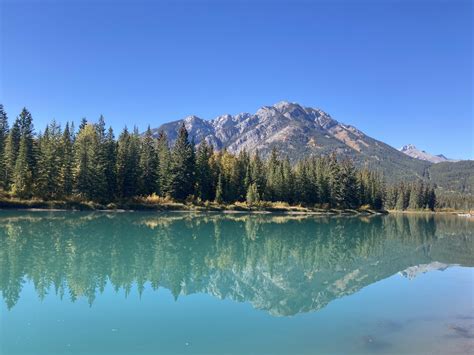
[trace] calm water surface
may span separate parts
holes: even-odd
[[[0,354],[233,354],[465,354],[474,352],[474,308],[473,304],[474,222],[466,218],[427,215],[417,216],[395,215],[369,218],[351,217],[291,217],[277,216],[160,214],[144,213],[23,212],[0,212]]]

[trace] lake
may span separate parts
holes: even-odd
[[[232,214],[63,212],[19,212],[1,211],[0,216],[0,289],[1,295],[0,354],[349,354],[462,354],[474,352],[474,223],[472,219],[439,215],[396,215],[365,217],[334,217]]]

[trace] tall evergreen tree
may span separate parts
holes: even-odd
[[[204,201],[212,199],[213,179],[212,172],[210,164],[210,160],[212,155],[212,147],[208,145],[204,139],[200,144],[197,150],[196,159],[196,192],[198,196]]]
[[[29,160],[29,145],[27,137],[25,135],[21,135],[20,144],[18,155],[13,173],[13,178],[12,193],[16,196],[22,198],[30,198],[32,195],[34,178],[33,180],[33,174]]]
[[[330,191],[330,202],[333,207],[337,207],[343,205],[343,190],[341,178],[341,168],[339,162],[338,162],[335,154],[333,154],[329,157],[328,164],[329,181]]]
[[[195,178],[194,174],[195,168],[195,161],[194,148],[189,141],[188,137],[188,133],[183,123],[179,130],[178,136],[171,153],[171,172],[172,180],[171,193],[174,198],[178,200],[184,200],[190,195],[194,195],[194,184]]]
[[[17,159],[14,166],[12,191],[14,195],[23,198],[31,197],[33,190],[33,185],[35,177],[36,159],[34,146],[33,127],[32,117],[29,111],[25,107],[18,117],[20,140]]]
[[[112,127],[109,127],[105,137],[104,147],[105,155],[105,173],[107,189],[107,194],[112,200],[116,194],[116,185],[117,181],[116,170],[116,164],[117,144],[115,140],[114,133]]]
[[[156,143],[156,149],[158,157],[157,178],[157,184],[158,190],[160,195],[165,196],[171,195],[171,182],[172,178],[171,173],[171,154],[168,141],[166,134],[162,131],[160,131]]]
[[[9,131],[8,120],[7,115],[2,104],[0,104],[0,189],[6,190],[8,186],[7,175],[7,166],[5,153],[5,149],[7,141]]]
[[[222,174],[219,174],[217,182],[215,197],[215,202],[219,204],[222,204],[224,200],[223,199],[223,181]]]
[[[256,183],[252,183],[249,187],[246,195],[246,199],[247,203],[249,206],[253,206],[260,201],[260,197],[258,191]]]
[[[80,195],[90,200],[102,202],[108,200],[105,173],[105,169],[99,150],[101,146],[99,140],[99,136],[95,126],[91,124],[86,124],[78,133],[74,143],[75,161],[75,167],[74,169],[76,192]]]
[[[156,145],[152,133],[150,126],[148,128],[142,140],[140,159],[141,176],[140,177],[141,194],[145,195],[149,195],[158,192],[157,186],[158,178],[158,155],[156,151]]]
[[[18,118],[17,118],[11,128],[8,135],[6,140],[4,153],[5,169],[4,173],[5,175],[4,179],[5,189],[9,189],[13,181],[14,171],[19,149],[20,141],[20,122]]]
[[[35,184],[35,195],[44,199],[53,199],[60,196],[60,174],[62,154],[61,151],[61,130],[54,120],[50,125],[47,126],[43,135],[38,140],[38,169]]]
[[[341,165],[340,170],[341,197],[341,206],[348,208],[355,208],[359,206],[358,194],[356,173],[355,168],[350,160],[344,160]]]
[[[61,143],[61,150],[62,156],[59,177],[60,192],[63,197],[68,197],[72,194],[73,188],[73,169],[74,159],[73,148],[72,133],[68,121],[62,134]]]
[[[119,136],[117,148],[117,166],[116,170],[117,174],[117,193],[120,198],[129,198],[137,195],[139,191],[139,185],[140,169],[139,165],[140,161],[139,146],[139,138],[136,132],[130,134],[126,127]]]

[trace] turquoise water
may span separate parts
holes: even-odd
[[[394,215],[368,218],[352,217],[255,216],[241,215],[168,213],[0,212],[0,289],[1,295],[0,354],[379,354],[464,354],[474,352],[474,271],[474,222],[466,218],[426,215],[420,216]]]

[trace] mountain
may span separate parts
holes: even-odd
[[[436,155],[431,154],[423,150],[420,150],[415,146],[411,144],[407,144],[409,145],[405,145],[399,149],[401,152],[413,158],[414,158],[426,161],[433,163],[438,163],[447,161],[451,161],[451,159],[449,159],[442,154]]]
[[[263,106],[255,114],[245,113],[234,115],[226,114],[211,120],[205,120],[196,116],[189,116],[184,119],[164,124],[153,131],[156,136],[161,129],[165,132],[171,141],[175,140],[180,126],[183,122],[196,143],[205,140],[219,150],[224,149],[234,153],[244,150],[251,152],[259,151],[262,156],[267,156],[273,148],[295,160],[303,156],[327,154],[335,152],[340,156],[351,158],[359,166],[365,165],[372,169],[381,169],[389,179],[407,178],[422,178],[430,164],[410,157],[394,148],[382,142],[370,137],[355,127],[339,122],[331,117],[328,113],[316,108],[304,107],[296,103],[283,101],[271,106]]]
[[[167,123],[152,130],[156,137],[161,129],[166,133],[172,144],[176,137],[180,126],[184,123],[190,135],[197,144],[204,140],[211,144],[218,150],[226,149],[234,154],[244,150],[252,153],[257,151],[265,158],[275,147],[282,155],[288,155],[292,162],[305,156],[329,154],[335,152],[338,156],[352,159],[356,165],[383,172],[387,182],[395,182],[404,179],[424,179],[448,190],[454,189],[461,192],[474,191],[474,161],[452,161],[441,155],[435,156],[422,151],[416,156],[412,156],[406,152],[419,151],[412,145],[406,146],[400,151],[367,135],[356,127],[339,122],[320,109],[302,106],[296,103],[283,101],[271,106],[263,106],[255,114],[245,113],[234,115],[226,114],[211,120],[205,120],[196,116],[189,116],[184,119]],[[431,158],[422,160],[422,156]]]

